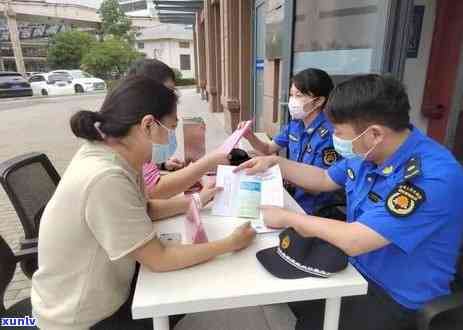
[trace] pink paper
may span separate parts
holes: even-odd
[[[241,129],[235,130],[232,135],[228,137],[220,148],[220,151],[224,153],[229,154],[232,150],[238,143],[244,134],[250,127],[252,125],[252,121],[251,120],[246,122],[245,126]]]
[[[208,242],[208,238],[200,218],[199,208],[194,198],[192,198],[190,202],[190,206],[185,218],[185,230],[187,239],[191,241],[192,244],[197,244],[204,243]]]

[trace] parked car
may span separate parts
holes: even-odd
[[[40,72],[26,72],[25,75],[25,76],[28,80],[31,76],[42,73]]]
[[[5,97],[19,97],[32,96],[33,94],[32,89],[29,83],[20,73],[14,72],[0,72],[0,97],[4,98]]]
[[[74,89],[76,93],[80,93],[98,91],[106,91],[106,83],[101,79],[94,77],[88,73],[81,70],[55,70],[50,72],[52,73],[69,74],[72,78],[72,82]]]
[[[31,77],[29,81],[33,90],[33,95],[40,95],[44,96],[49,95],[70,95],[74,94],[74,89],[71,78],[68,74],[50,73],[42,73],[40,74],[36,74]]]

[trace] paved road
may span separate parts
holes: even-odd
[[[73,113],[81,109],[90,110],[98,110],[104,99],[105,94],[92,94],[92,95],[45,98],[33,98],[10,100],[4,99],[0,100],[0,160],[4,160],[27,152],[38,151],[46,153],[61,175],[81,143],[72,133],[69,126],[69,120]],[[194,114],[203,116],[207,124],[207,132],[208,150],[218,146],[225,136],[221,116],[208,113],[206,102],[200,100],[199,96],[192,90],[180,90],[179,117]],[[15,213],[4,191],[0,189],[0,234],[13,248],[17,249],[19,239],[23,236],[22,229]],[[7,305],[29,295],[30,283],[18,269],[15,279],[7,293],[6,299]],[[183,139],[181,128],[176,132],[179,139],[179,155],[183,153],[182,143]]]

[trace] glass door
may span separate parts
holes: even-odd
[[[403,68],[395,64],[400,62],[405,55],[400,51],[405,47],[406,38],[398,37],[402,30],[406,30],[408,21],[407,17],[411,1],[381,0],[296,0],[293,52],[293,74],[312,66],[327,71],[338,82],[354,75],[375,72],[389,72],[400,75]]]

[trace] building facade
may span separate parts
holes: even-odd
[[[195,11],[195,40],[198,75],[198,89],[207,96],[211,112],[224,111],[228,130],[232,131],[240,120],[255,118],[256,129],[274,136],[288,119],[287,106],[291,76],[301,70],[310,67],[317,67],[326,70],[337,83],[356,75],[368,73],[388,73],[403,81],[407,88],[412,106],[411,116],[413,124],[453,151],[458,158],[463,160],[463,50],[463,1],[456,0],[218,0],[203,0],[201,8]]]
[[[136,44],[137,50],[145,54],[147,58],[154,58],[163,61],[171,67],[177,69],[181,72],[183,78],[195,78],[194,69],[194,55],[193,32],[191,27],[173,24],[158,23],[157,25],[151,28],[147,28],[140,30],[136,38]]]

